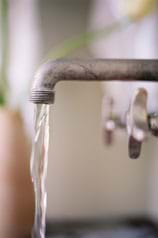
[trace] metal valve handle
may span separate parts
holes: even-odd
[[[140,88],[138,89],[137,89],[131,101],[127,115],[127,122],[126,120],[127,131],[129,138],[129,144],[128,146],[129,150],[129,154],[130,158],[134,158],[135,159],[139,157],[141,151],[141,147],[142,143],[145,139],[149,130],[148,122],[147,105],[147,97],[148,97],[146,89]]]

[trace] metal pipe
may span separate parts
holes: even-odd
[[[31,94],[31,98],[30,98],[33,103],[48,104],[52,104],[54,101],[54,88],[57,82],[62,81],[137,81],[158,82],[158,60],[130,60],[108,59],[94,59],[90,60],[60,60],[52,61],[42,65],[35,76],[35,80],[32,89]]]

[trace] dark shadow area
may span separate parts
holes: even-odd
[[[47,224],[47,237],[49,238],[53,237],[54,238],[102,238],[124,238],[122,237],[129,238],[154,238],[158,237],[158,227],[156,223],[149,219],[144,217],[141,217],[137,218],[128,218],[113,220],[103,220],[105,219],[97,220],[88,220],[62,221],[49,221]]]

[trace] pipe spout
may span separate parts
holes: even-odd
[[[133,60],[95,59],[90,60],[61,60],[51,61],[47,63],[42,65],[35,76],[35,78],[31,92],[31,96],[30,100],[34,103],[47,104],[52,104],[54,101],[54,97],[55,93],[54,89],[56,84],[60,81],[137,81],[158,82],[158,60]]]

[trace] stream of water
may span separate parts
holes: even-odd
[[[49,122],[50,106],[48,105],[35,105],[35,133],[34,137],[32,154],[31,159],[31,175],[34,186],[35,198],[35,213],[34,224],[32,232],[32,238],[45,238],[46,220],[47,195],[46,188],[46,182],[47,170],[48,160],[49,138]]]

